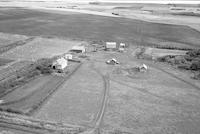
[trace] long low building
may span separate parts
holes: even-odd
[[[106,42],[106,43],[105,47],[106,45],[106,50],[112,49],[116,49],[117,47],[117,43],[115,42]]]
[[[80,53],[85,53],[86,51],[86,50],[85,46],[73,46],[71,50],[72,51]]]

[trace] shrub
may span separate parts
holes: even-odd
[[[25,114],[21,111],[20,111],[8,108],[7,110],[6,108],[6,112],[18,114]]]
[[[182,56],[176,56],[175,59],[175,64],[182,64],[186,63],[186,61],[184,57]]]
[[[182,64],[184,65],[178,65],[178,68],[181,69],[189,70],[190,69],[190,65],[186,64]]]
[[[193,79],[200,80],[200,72],[198,73],[196,73],[193,78]]]
[[[199,57],[200,55],[200,49],[195,49],[197,50],[192,50],[187,52],[186,55],[189,55],[191,57]]]
[[[37,61],[36,65],[36,69],[39,71],[40,71],[41,74],[51,74],[53,71],[51,67],[52,61],[52,59],[41,59]]]
[[[196,70],[194,71],[200,70],[200,61],[196,61],[192,63],[190,67],[191,70]]]

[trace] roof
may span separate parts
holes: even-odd
[[[84,50],[85,48],[85,46],[74,46],[73,45],[72,50]]]
[[[106,42],[106,45],[116,45],[118,43],[114,42]]]
[[[68,62],[67,61],[65,58],[61,57],[62,58],[58,58],[53,64],[56,65],[58,65],[62,68],[60,69],[64,69],[67,65]]]
[[[106,42],[106,47],[109,48],[116,48],[117,47],[117,43],[115,42]]]

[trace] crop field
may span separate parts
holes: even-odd
[[[23,35],[18,35],[14,34],[16,35],[12,34],[0,33],[0,48],[7,45],[11,44],[15,42],[27,39],[29,37],[27,37]]]
[[[65,77],[53,75],[42,76],[35,79],[31,82],[24,85],[20,87],[15,89],[10,93],[6,94],[0,97],[4,100],[4,103],[0,105],[0,108],[6,111],[8,111],[21,114],[27,114],[27,115],[31,114],[36,111],[50,95],[55,91],[56,91],[61,84],[62,83],[66,81],[71,75],[79,66],[78,64],[72,64],[68,73]],[[23,91],[23,95],[22,93]]]
[[[85,42],[79,41],[65,40],[53,38],[52,39],[42,38],[38,37],[22,46],[17,47],[0,55],[1,58],[6,57],[10,59],[17,60],[28,60],[35,61],[42,58],[48,58],[68,52],[74,45],[79,45]]]
[[[89,62],[82,65],[80,69],[65,83],[59,88],[59,89],[39,111],[34,115],[36,118],[43,119],[48,119],[52,121],[60,122],[65,123],[77,124],[85,126],[89,126],[93,125],[99,109],[101,100],[101,95],[103,94],[104,84],[103,86],[103,81],[101,77],[95,70],[91,70],[91,65],[93,64]]]
[[[15,71],[19,70],[31,64],[31,62],[27,61],[19,61],[15,62],[11,65],[8,67],[2,68],[4,67],[1,68],[0,73],[0,79],[1,77],[0,81],[1,81],[10,76],[14,73],[15,73]]]
[[[147,45],[152,43],[150,42],[141,43],[141,38],[145,39],[151,37],[151,38],[160,39],[173,42],[182,43],[192,46],[199,47],[199,41],[200,33],[197,31],[186,26],[174,25],[156,23],[152,23],[138,20],[122,18],[116,18],[100,16],[95,15],[79,14],[69,14],[49,13],[35,10],[21,9],[7,9],[7,14],[11,15],[0,15],[1,22],[0,23],[0,32],[26,35],[33,36],[42,36],[40,35],[62,37],[74,39],[93,40],[116,41],[120,41],[129,42],[133,44],[138,43],[138,45]]]
[[[8,63],[12,62],[12,60],[0,58],[0,66],[3,66],[7,64]]]

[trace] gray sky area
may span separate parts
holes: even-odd
[[[39,2],[44,1],[60,1],[73,2],[77,3],[78,2],[92,2],[90,1],[95,2],[93,1],[98,2],[107,2],[122,3],[161,3],[165,4],[170,3],[179,3],[194,4],[200,4],[200,0],[0,0],[0,2],[11,1],[16,1],[14,2],[21,1],[19,2],[24,1],[41,1]]]

